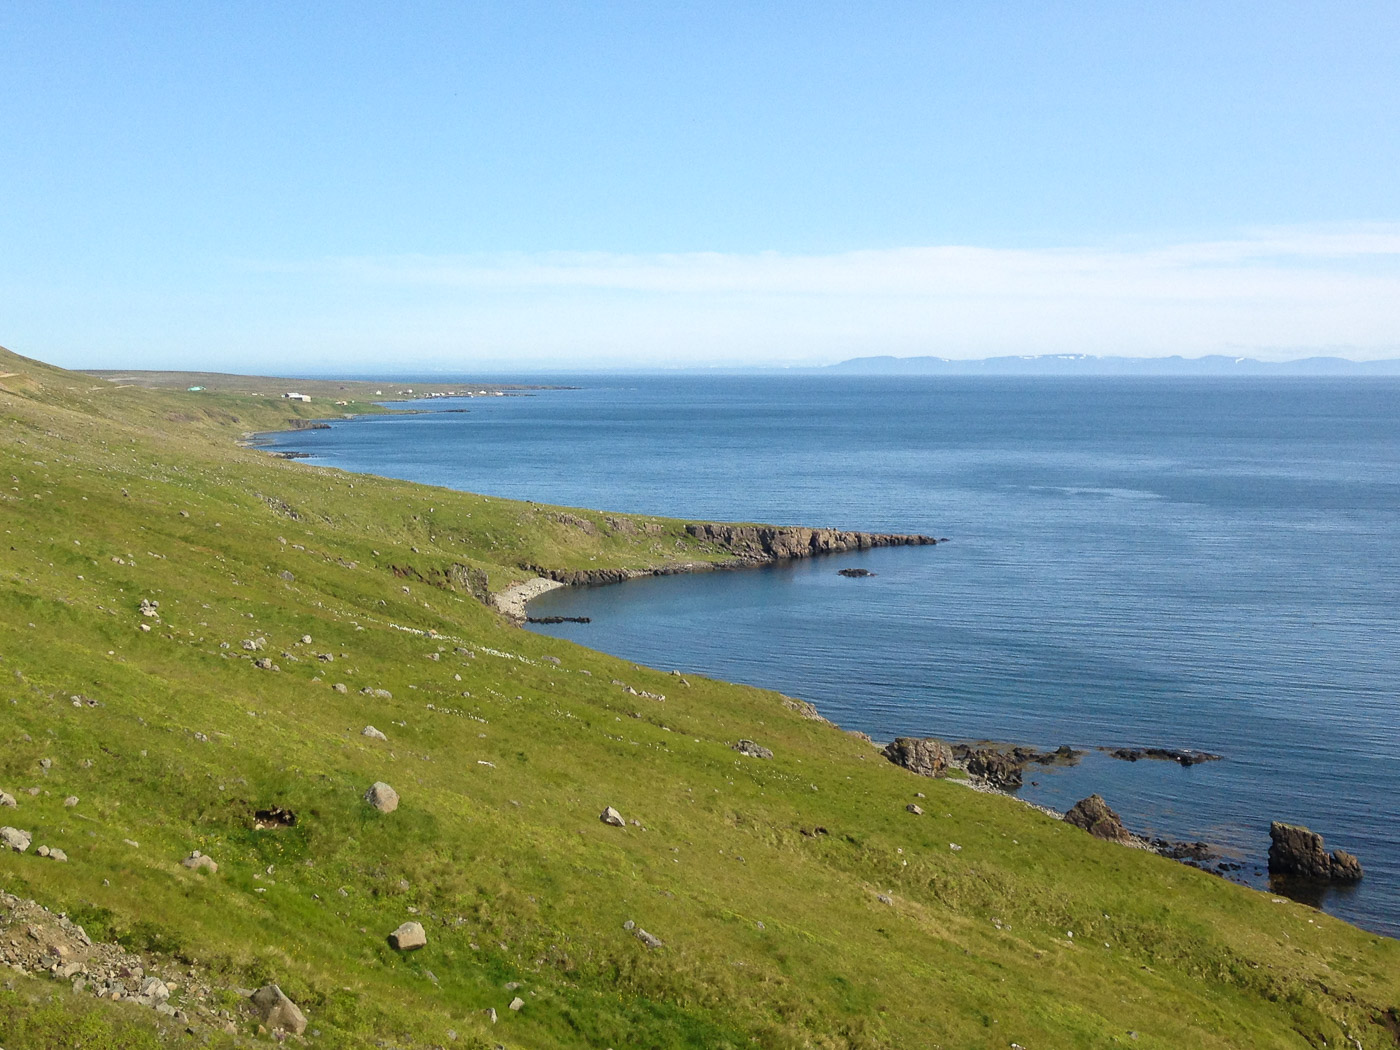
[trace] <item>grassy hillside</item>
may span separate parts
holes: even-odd
[[[911,775],[778,694],[640,667],[513,627],[478,598],[524,577],[523,563],[559,568],[637,567],[718,554],[696,547],[679,522],[548,508],[314,468],[235,446],[236,437],[318,409],[233,394],[128,389],[0,352],[0,787],[18,800],[0,819],[67,853],[68,862],[0,852],[0,890],[36,901],[215,992],[202,1003],[177,988],[180,1024],[131,1003],[101,1003],[50,979],[15,975],[0,986],[0,1046],[121,1046],[265,1044],[236,992],[275,980],[309,1016],[306,1042],[327,1047],[1092,1047],[1389,1047],[1400,1027],[1400,944],[1153,855],[1105,843],[1010,800]],[[425,925],[428,946],[401,955],[385,937],[409,918]],[[392,784],[402,804],[386,815],[362,800],[373,781]],[[254,814],[278,806],[296,812],[295,826],[258,830]],[[746,737],[774,750],[772,761],[741,756],[730,746]],[[193,849],[218,861],[213,875],[180,865]],[[611,828],[597,818],[609,804],[633,824]],[[650,948],[629,922],[661,940]]]

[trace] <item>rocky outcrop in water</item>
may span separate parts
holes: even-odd
[[[1221,760],[1222,756],[1215,754],[1187,749],[1152,747],[1145,748],[1127,748],[1105,749],[1112,758],[1133,762],[1143,759],[1173,761],[1185,767],[1206,762]]]
[[[1305,827],[1273,821],[1270,830],[1271,844],[1268,856],[1268,869],[1270,874],[1340,882],[1355,882],[1362,878],[1362,869],[1359,861],[1354,855],[1338,849],[1329,854],[1325,850],[1323,837]]]

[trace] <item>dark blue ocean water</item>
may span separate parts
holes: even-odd
[[[1322,907],[1371,929],[1400,935],[1400,380],[1297,379],[593,377],[571,378],[581,388],[531,396],[424,403],[425,415],[362,419],[274,439],[329,465],[535,501],[712,520],[810,524],[948,536],[946,546],[884,550],[752,571],[673,577],[550,594],[532,604],[532,614],[589,615],[593,623],[544,630],[637,661],[776,688],[813,701],[828,718],[882,740],[906,733],[1037,745],[1194,747],[1226,755],[1225,761],[1187,768],[1160,762],[1124,763],[1094,752],[1074,769],[1032,770],[1022,796],[1062,809],[1098,790],[1136,831],[1214,843],[1247,865],[1242,875],[1260,886],[1271,818],[1306,824],[1360,857],[1368,874],[1357,889],[1327,893]],[[875,578],[843,579],[837,568],[868,567]]]

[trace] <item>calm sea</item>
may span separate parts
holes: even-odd
[[[1367,876],[1357,888],[1326,893],[1322,907],[1370,929],[1400,935],[1400,380],[1380,379],[620,377],[550,377],[579,387],[527,396],[423,403],[424,415],[361,419],[273,439],[328,465],[533,501],[710,520],[806,524],[948,536],[947,545],[870,552],[760,570],[653,579],[611,587],[553,592],[531,605],[534,615],[591,616],[592,623],[540,629],[641,662],[766,686],[813,701],[828,718],[882,740],[904,734],[1037,745],[1191,747],[1225,755],[1225,761],[1186,768],[1163,762],[1126,763],[1096,752],[1072,769],[1030,769],[1022,796],[1062,809],[1097,790],[1141,833],[1212,842],[1246,866],[1237,876],[1262,886],[1270,820],[1304,823],[1362,859]],[[869,568],[874,578],[841,578],[842,567]]]

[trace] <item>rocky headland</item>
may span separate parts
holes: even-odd
[[[493,597],[493,605],[520,623],[526,619],[524,604],[552,587],[539,587],[540,581],[549,581],[555,586],[596,586],[614,584],[634,579],[718,570],[757,567],[784,561],[877,548],[904,546],[931,546],[948,540],[917,534],[888,534],[795,526],[785,527],[707,523],[686,523],[685,533],[709,547],[710,552],[726,556],[718,560],[688,560],[640,568],[559,569],[525,562],[520,567],[537,578],[510,588]],[[579,520],[570,515],[562,515],[572,523]]]

